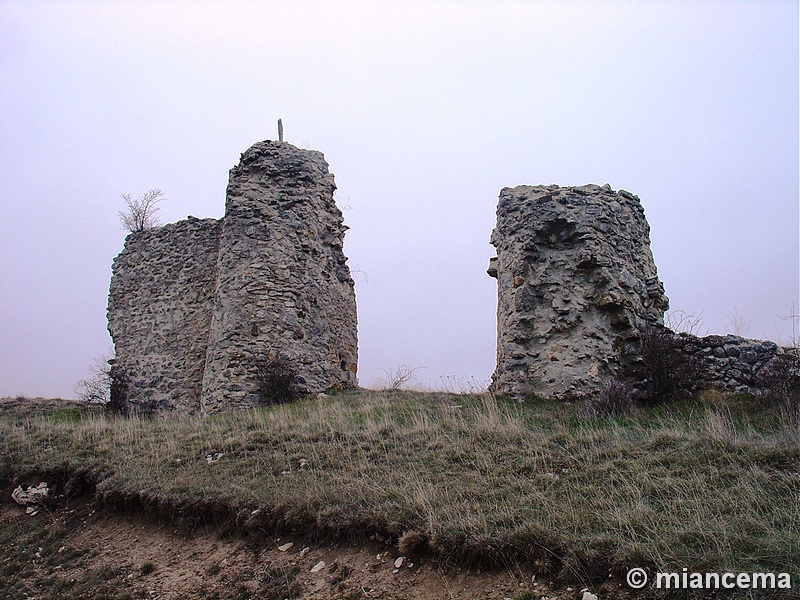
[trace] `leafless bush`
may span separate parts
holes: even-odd
[[[258,388],[259,402],[263,405],[280,404],[290,402],[298,397],[300,393],[296,372],[289,360],[279,352],[258,353],[254,358],[255,368],[255,377]]]
[[[694,395],[698,390],[701,379],[702,371],[700,364],[694,356],[683,351],[678,336],[668,329],[655,326],[650,326],[641,329],[639,333],[640,351],[642,362],[642,384],[643,400],[650,404],[659,404],[669,402]]]
[[[96,360],[90,378],[79,381],[75,389],[80,399],[89,404],[101,405],[107,413],[117,416],[131,416],[131,406],[128,398],[129,388],[129,379],[125,370],[115,364],[115,360],[104,358]]]
[[[798,331],[800,324],[800,316],[793,302],[790,312],[786,315],[781,315],[781,318],[785,321],[790,321],[792,330],[790,339],[788,345],[795,349],[800,349],[800,335]]]
[[[748,333],[751,324],[749,320],[745,320],[738,312],[739,311],[735,309],[733,313],[728,320],[728,324],[735,336],[743,337]]]
[[[677,333],[686,333],[694,335],[699,335],[704,323],[702,316],[702,310],[698,315],[681,310],[675,310],[669,312],[664,315],[664,322],[666,327]]]
[[[127,210],[120,211],[119,215],[122,224],[125,229],[131,232],[138,232],[161,225],[155,214],[161,209],[155,205],[163,199],[163,192],[158,188],[150,190],[138,198],[133,199],[130,193],[121,195],[127,206]]]
[[[75,392],[79,399],[89,404],[101,405],[105,406],[110,400],[110,368],[107,357],[95,360],[94,365],[91,370],[91,376],[87,379],[83,379],[78,382],[75,387]]]
[[[128,374],[124,369],[117,365],[112,363],[109,368],[109,375],[110,389],[109,400],[105,407],[106,411],[111,414],[118,416],[126,417],[131,415],[131,405],[129,399],[129,394],[130,384]]]
[[[633,386],[627,381],[617,378],[603,380],[599,391],[588,398],[584,407],[584,414],[590,417],[616,417],[626,415],[633,406],[635,398],[635,391]]]
[[[761,370],[758,375],[758,382],[762,391],[762,397],[768,406],[776,408],[787,421],[794,423],[800,423],[800,348],[792,348],[773,357]]]
[[[379,369],[385,373],[385,379],[379,382],[383,384],[382,389],[398,390],[402,389],[405,384],[415,379],[415,373],[418,368],[411,368],[405,365],[399,365],[395,371],[391,370]]]

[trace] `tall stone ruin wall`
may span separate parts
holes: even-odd
[[[663,315],[669,304],[655,267],[649,241],[649,228],[639,198],[625,191],[614,192],[609,186],[558,187],[552,186],[520,186],[501,190],[497,211],[497,225],[490,238],[498,254],[490,262],[488,273],[498,279],[497,338],[497,364],[491,387],[496,392],[517,396],[537,396],[566,399],[585,396],[596,391],[601,378],[621,374],[620,352],[635,339],[640,327],[663,324]]]
[[[108,306],[108,328],[114,342],[117,366],[123,367],[128,378],[132,383],[131,395],[134,400],[146,399],[186,411],[198,408],[215,293],[220,225],[218,220],[190,218],[180,222],[129,234],[123,251],[114,259]]]
[[[334,386],[356,385],[357,341],[354,285],[342,248],[346,227],[333,199],[335,184],[322,153],[298,149],[285,143],[255,145],[244,153],[238,166],[231,169],[218,261],[218,280],[204,378],[204,395],[210,410],[247,406],[252,403],[252,388],[249,377],[254,351],[277,351],[299,370],[300,386],[307,390],[321,391]]]
[[[663,326],[663,315],[669,304],[656,270],[649,242],[649,228],[639,198],[625,191],[614,192],[609,186],[560,187],[554,186],[520,186],[501,190],[497,211],[497,226],[490,237],[498,256],[490,260],[489,275],[498,279],[497,344],[497,364],[491,387],[496,392],[519,397],[538,396],[557,399],[581,398],[596,392],[603,378],[622,377],[637,381],[641,376],[640,332],[644,327]],[[698,368],[699,384],[736,392],[761,393],[763,371],[776,356],[790,350],[770,341],[748,339],[733,335],[700,337],[686,333],[673,333],[677,348],[692,358]]]
[[[333,199],[335,184],[322,153],[297,149],[288,143],[264,141],[248,149],[230,173],[225,216],[219,220],[194,218],[127,236],[124,250],[114,261],[108,308],[108,328],[115,345],[116,367],[125,371],[129,381],[129,398],[134,405],[146,402],[183,413],[210,413],[252,406],[257,400],[256,357],[279,354],[296,369],[299,387],[310,392],[357,385],[357,322],[354,286],[342,248],[346,227]]]

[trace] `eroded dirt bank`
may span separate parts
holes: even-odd
[[[0,511],[0,533],[3,545],[0,598],[127,598],[170,599],[189,598],[316,599],[339,598],[427,599],[508,598],[582,598],[581,589],[553,589],[546,581],[532,581],[532,574],[521,567],[485,573],[443,568],[432,559],[404,557],[378,540],[369,546],[316,545],[288,536],[274,539],[265,534],[243,536],[219,526],[178,526],[166,524],[141,513],[123,514],[110,510],[91,494],[85,494],[59,506],[41,509],[30,515],[4,493]]]

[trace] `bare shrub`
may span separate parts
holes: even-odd
[[[389,390],[400,390],[409,382],[415,380],[415,372],[420,368],[411,368],[405,365],[399,365],[395,371],[391,370],[379,369],[385,373],[385,379],[381,380],[382,388],[380,389]]]
[[[75,387],[75,392],[80,400],[88,404],[105,405],[110,401],[110,384],[111,386],[109,358],[104,358],[96,359],[91,371],[91,375],[89,378],[80,380]]]
[[[89,404],[101,405],[108,414],[119,416],[129,416],[131,412],[131,406],[128,398],[129,386],[129,379],[125,370],[115,364],[115,359],[102,358],[95,361],[95,365],[92,369],[92,376],[88,379],[80,380],[75,388],[79,399]]]
[[[776,408],[784,419],[792,423],[800,423],[800,348],[791,348],[773,357],[761,370],[758,375],[758,382],[762,392],[762,397],[768,406]]]
[[[655,326],[650,326],[641,329],[639,333],[643,400],[650,404],[660,404],[692,396],[698,391],[702,372],[700,364],[694,356],[683,351],[679,337],[667,328]]]
[[[255,377],[258,388],[259,403],[263,405],[281,404],[293,401],[300,395],[297,374],[290,361],[279,352],[258,353],[254,358],[255,368]]]
[[[160,209],[155,205],[163,199],[163,192],[158,188],[150,190],[134,200],[130,194],[123,194],[121,195],[127,206],[127,210],[120,211],[119,215],[122,224],[125,229],[133,233],[159,226],[161,222],[157,219],[156,214]]]
[[[735,309],[733,313],[728,320],[728,324],[735,336],[744,337],[748,333],[751,324],[749,320],[745,320],[738,312],[739,311]]]
[[[785,321],[790,321],[792,330],[789,342],[789,346],[795,349],[800,348],[800,335],[798,331],[800,324],[800,316],[793,302],[790,312],[786,315],[782,315],[781,318]]]
[[[679,309],[668,312],[664,316],[664,322],[666,327],[677,333],[687,333],[693,335],[701,335],[700,332],[704,325],[703,314],[702,310],[699,314],[690,313]]]
[[[131,405],[129,399],[130,382],[127,372],[122,368],[109,360],[110,365],[108,370],[110,391],[109,400],[105,406],[106,412],[118,416],[127,417],[131,415]]]
[[[635,398],[635,389],[628,381],[617,378],[603,380],[598,393],[587,398],[583,413],[590,417],[618,417],[627,414],[633,406]]]

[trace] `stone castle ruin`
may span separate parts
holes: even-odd
[[[321,153],[297,148],[282,141],[264,141],[249,148],[230,172],[224,218],[218,220],[194,218],[131,234],[114,262],[109,296],[108,327],[116,347],[115,371],[125,374],[128,400],[134,405],[202,414],[252,407],[259,399],[259,361],[280,356],[295,372],[299,388],[310,393],[357,385],[357,321],[354,285],[342,248],[346,227],[333,199],[334,180]],[[490,239],[497,253],[487,272],[498,280],[497,361],[490,390],[504,395],[562,399],[581,398],[596,392],[605,378],[635,378],[642,361],[639,341],[642,331],[662,328],[669,304],[650,249],[649,227],[638,196],[592,184],[578,187],[522,186],[501,189],[497,210],[497,224]],[[697,337],[681,333],[677,346],[696,360],[703,380],[734,391],[758,391],[758,372],[783,350],[773,343],[730,336]]]
[[[648,225],[639,197],[623,190],[615,192],[608,185],[552,186],[520,186],[501,190],[497,210],[497,225],[490,237],[498,255],[490,261],[488,273],[498,281],[497,330],[497,362],[491,385],[492,391],[521,398],[533,396],[561,399],[581,398],[596,392],[604,378],[620,377],[636,380],[640,375],[639,341],[642,331],[655,328],[673,336],[674,346],[693,360],[700,382],[737,392],[758,392],[758,372],[783,350],[774,342],[745,339],[734,335],[700,337],[663,330],[664,314],[670,305],[658,276],[650,246]]]
[[[503,394],[562,398],[581,397],[596,390],[601,377],[615,376],[620,370],[619,352],[646,325],[663,324],[663,315],[669,304],[655,267],[649,241],[649,229],[639,198],[625,191],[614,192],[609,186],[560,187],[553,185],[505,188],[501,191],[497,211],[497,225],[490,238],[497,252],[487,272],[498,280],[498,351],[492,389]]]
[[[114,260],[108,307],[108,328],[115,345],[115,368],[127,375],[129,400],[133,405],[145,403],[185,413],[212,413],[251,406],[258,400],[257,362],[259,358],[279,356],[295,369],[299,386],[308,393],[357,385],[357,322],[354,286],[342,247],[346,226],[332,196],[336,186],[321,152],[299,149],[286,142],[263,141],[250,147],[230,173],[224,218],[218,220],[194,218],[128,235],[123,251]]]

